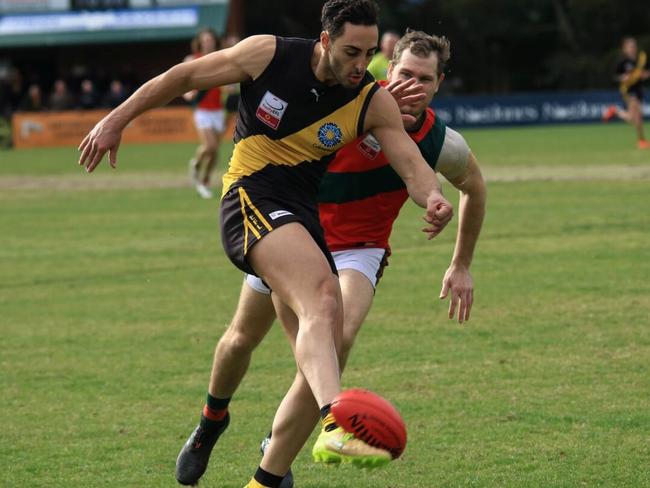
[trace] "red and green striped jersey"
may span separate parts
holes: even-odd
[[[335,158],[329,165],[320,185],[319,200],[320,219],[324,230],[327,243],[331,251],[336,251],[361,247],[389,248],[388,242],[393,224],[408,196],[405,184],[389,164],[376,139],[370,133],[361,136],[338,151]],[[436,117],[434,111],[428,108],[425,115],[425,119],[419,130],[409,134],[428,163],[434,170],[444,142],[446,125]]]

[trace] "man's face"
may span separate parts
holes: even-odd
[[[422,100],[413,104],[401,107],[402,113],[412,115],[417,118],[424,112],[429,105],[444,78],[444,74],[439,76],[437,72],[438,64],[438,56],[436,52],[432,52],[428,57],[419,57],[412,53],[409,48],[402,52],[401,58],[398,63],[389,65],[388,74],[388,83],[399,80],[405,81],[414,78],[417,84],[421,85],[426,97]]]
[[[632,58],[636,58],[637,54],[637,44],[635,40],[633,39],[629,39],[624,42],[623,47],[623,52],[627,57]]]
[[[388,33],[382,36],[381,45],[381,50],[384,55],[389,59],[391,59],[393,55],[394,48],[399,38],[397,35]]]
[[[342,34],[332,41],[327,32],[323,33],[321,39],[325,53],[328,58],[331,70],[337,82],[347,88],[353,88],[359,85],[365,74],[368,65],[376,50],[378,38],[378,26],[353,25],[345,22]]]
[[[202,32],[199,39],[202,53],[208,53],[213,52],[216,48],[216,41],[213,35],[209,32]]]

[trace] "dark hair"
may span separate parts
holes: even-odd
[[[208,33],[214,38],[215,42],[215,50],[219,50],[221,47],[221,40],[215,31],[211,28],[204,28],[199,30],[191,42],[191,51],[195,54],[201,52],[201,46],[200,39],[203,34]]]
[[[444,72],[446,64],[450,57],[450,42],[446,37],[442,36],[429,35],[422,31],[407,29],[405,35],[398,40],[395,46],[392,61],[393,64],[398,64],[404,51],[408,49],[415,55],[419,57],[429,57],[433,52],[437,53],[438,61],[437,71],[439,75]]]
[[[360,25],[369,26],[378,25],[378,20],[379,8],[374,0],[327,0],[322,9],[321,20],[322,30],[329,32],[330,38],[335,39],[341,35],[344,28],[344,24],[348,22],[354,25]]]

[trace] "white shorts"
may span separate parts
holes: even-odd
[[[387,252],[384,248],[361,248],[357,249],[338,251],[332,253],[337,270],[350,269],[356,270],[366,276],[374,288],[375,288],[386,264]],[[251,288],[260,293],[266,294],[270,294],[271,290],[266,285],[259,277],[252,275],[246,274],[245,281]]]
[[[224,110],[216,110],[194,109],[194,118],[196,129],[212,129],[216,132],[221,133],[225,131],[225,114]]]

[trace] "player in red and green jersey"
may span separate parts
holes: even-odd
[[[341,361],[343,367],[356,335],[372,304],[376,284],[389,252],[388,239],[395,219],[407,196],[404,184],[390,168],[380,146],[372,136],[365,134],[342,148],[330,164],[320,186],[320,215],[327,242],[332,252],[339,274],[343,297],[344,327]],[[445,39],[419,32],[408,32],[397,45],[386,88],[398,97],[405,86],[415,83],[421,86],[426,95],[421,101],[401,106],[405,125],[428,164],[445,177],[461,192],[460,218],[455,249],[451,264],[444,276],[440,299],[451,293],[449,317],[457,316],[461,323],[469,318],[473,297],[473,284],[469,269],[485,211],[485,186],[476,159],[460,134],[446,126],[428,106],[444,78],[444,65],[449,57],[449,42]],[[231,398],[246,372],[252,353],[271,327],[275,314],[269,291],[259,279],[249,275],[244,282],[235,317],[217,345],[209,389],[210,396],[218,398]],[[298,378],[283,401],[273,425],[273,442],[265,442],[266,451],[261,467],[272,473],[288,473],[280,486],[286,488],[292,486],[291,474],[288,468],[315,425],[318,417],[318,410],[308,387]],[[328,461],[337,461],[317,445],[313,452]]]
[[[200,139],[200,144],[196,150],[194,157],[189,161],[190,178],[197,191],[202,198],[212,198],[213,194],[209,188],[211,175],[216,167],[219,147],[225,128],[225,114],[222,99],[222,88],[217,86],[204,90],[193,90],[184,95],[184,99],[192,104],[194,121],[196,129]],[[186,57],[184,61],[188,62],[202,57],[218,50],[220,42],[215,32],[211,29],[202,29],[192,41],[192,54]]]

